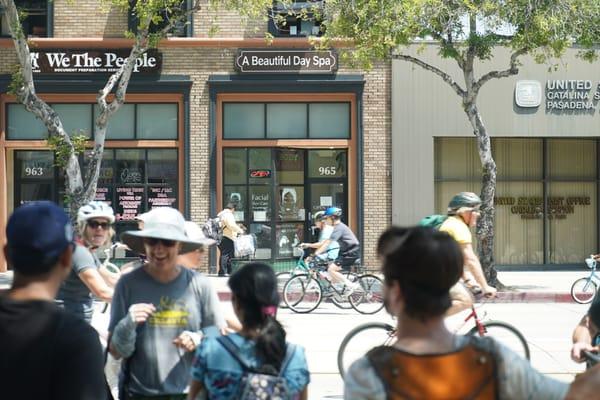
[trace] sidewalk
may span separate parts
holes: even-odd
[[[488,301],[494,303],[574,303],[570,295],[570,288],[573,282],[578,278],[586,276],[590,272],[583,270],[575,271],[502,271],[498,272],[498,276],[501,282],[509,288],[505,291],[499,292],[496,298]],[[217,291],[221,300],[226,301],[230,300],[231,294],[227,285],[227,278],[210,275],[209,277],[213,286]],[[12,281],[12,271],[0,273],[0,289],[5,289],[9,287]]]

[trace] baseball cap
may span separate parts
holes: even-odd
[[[51,201],[34,201],[21,206],[15,210],[9,219],[6,229],[7,245],[10,262],[15,271],[24,275],[35,275],[49,272],[54,263],[67,247],[73,243],[73,230],[70,219],[63,209]]]

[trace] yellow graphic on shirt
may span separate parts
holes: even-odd
[[[148,323],[152,326],[175,327],[186,327],[188,323],[189,312],[187,310],[184,301],[171,299],[167,296],[162,296],[156,312],[150,316]]]

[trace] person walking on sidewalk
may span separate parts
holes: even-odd
[[[97,332],[83,320],[57,306],[53,300],[61,283],[70,273],[74,247],[73,234],[70,220],[61,207],[51,202],[42,201],[29,203],[16,209],[9,220],[6,229],[7,243],[3,250],[9,265],[15,271],[11,289],[0,295],[0,373],[1,381],[0,390],[2,399],[92,400],[106,399],[108,394],[104,374],[104,360]]]
[[[531,367],[530,363],[490,337],[457,335],[447,329],[445,322],[445,313],[451,305],[450,290],[462,275],[463,265],[462,250],[447,233],[421,227],[398,230],[391,236],[384,233],[386,240],[380,242],[379,248],[383,251],[384,297],[387,311],[397,318],[396,340],[392,346],[381,346],[372,350],[351,365],[345,377],[344,398],[354,400],[384,400],[389,398],[440,399],[494,398],[503,399],[557,400],[563,399],[568,389],[567,384],[545,376]]]
[[[218,214],[223,228],[223,236],[221,241],[218,246],[220,253],[220,259],[218,273],[219,276],[223,276],[230,275],[232,271],[232,258],[234,258],[235,253],[234,242],[238,235],[244,234],[244,230],[236,223],[234,213],[236,206],[234,203],[228,203],[224,209]]]
[[[214,326],[220,329],[225,327],[218,298],[207,277],[178,264],[177,256],[200,248],[203,243],[189,238],[185,233],[185,220],[178,210],[168,207],[159,207],[140,231],[126,231],[122,236],[122,241],[134,251],[145,254],[148,261],[140,267],[125,275],[118,282],[112,304],[109,327],[110,337],[109,348],[115,359],[124,358],[120,376],[120,396],[125,399],[150,399],[160,396],[170,400],[185,399],[193,354],[203,335],[202,330]]]
[[[87,322],[91,324],[93,313],[93,301],[92,294],[105,302],[110,303],[113,295],[113,289],[121,274],[112,273],[101,267],[101,262],[95,254],[95,250],[103,246],[109,245],[114,234],[112,226],[115,220],[112,208],[105,203],[97,201],[92,201],[79,208],[77,215],[77,227],[80,240],[76,247],[73,257],[73,267],[68,277],[63,283],[56,297],[66,310],[82,318]]]
[[[481,288],[485,296],[492,297],[496,295],[496,289],[488,284],[484,274],[479,260],[473,249],[472,242],[472,235],[470,229],[475,227],[480,213],[480,207],[482,202],[477,194],[470,192],[462,192],[455,195],[451,200],[448,206],[448,217],[442,224],[438,230],[448,233],[459,245],[463,255],[465,271],[472,275]],[[473,302],[472,296],[468,291],[462,282],[457,282],[455,286],[450,290],[452,305],[446,315],[452,315],[466,309],[470,308]]]
[[[188,399],[194,400],[199,393],[203,391],[207,394],[207,398],[218,400],[236,400],[241,398],[244,369],[237,357],[251,368],[273,374],[280,373],[286,382],[289,396],[274,397],[306,400],[309,380],[309,373],[303,347],[286,344],[286,332],[276,318],[276,312],[279,299],[275,274],[271,266],[261,263],[250,263],[243,266],[230,277],[228,282],[232,293],[232,303],[234,311],[243,324],[239,333],[230,334],[225,337],[206,337],[198,348],[192,369],[192,377]],[[263,393],[265,399],[272,398],[269,393]],[[264,386],[266,391],[267,385],[265,381]]]

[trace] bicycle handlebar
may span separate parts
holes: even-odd
[[[582,353],[585,359],[591,363],[591,365],[596,365],[594,364],[600,363],[600,354],[586,350],[582,350]]]

